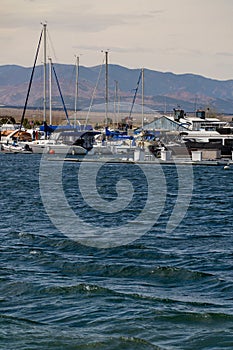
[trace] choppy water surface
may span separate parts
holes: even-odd
[[[51,221],[42,202],[39,185],[40,156],[35,155],[0,154],[1,209],[0,300],[0,349],[7,349],[157,349],[233,349],[233,237],[232,233],[233,169],[227,171],[220,167],[195,166],[194,173],[193,196],[188,211],[179,226],[171,233],[165,229],[179,193],[176,166],[165,166],[163,170],[167,191],[164,205],[158,220],[147,233],[130,243],[106,249],[83,245],[60,232]],[[135,220],[145,205],[148,185],[143,172],[134,165],[105,165],[99,173],[98,190],[103,199],[111,201],[117,198],[116,183],[123,177],[133,184],[134,192],[131,202],[124,211],[111,214],[100,212],[91,208],[82,200],[77,181],[78,163],[67,163],[64,167],[63,176],[64,192],[73,211],[84,220],[101,227],[123,227],[128,220]],[[58,216],[66,215],[58,208]]]

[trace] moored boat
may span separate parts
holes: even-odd
[[[93,130],[87,130],[79,131],[76,129],[63,129],[57,128],[57,130],[53,132],[48,140],[40,140],[29,143],[33,153],[45,153],[66,154],[70,154],[85,155],[88,151],[92,149],[94,142],[94,136],[99,133]]]
[[[178,110],[174,109],[174,116],[162,116],[147,127],[159,133],[159,140],[164,143],[165,148],[171,151],[174,156],[191,156],[193,151],[206,150],[216,150],[223,157],[231,157],[233,149],[233,128],[228,122],[221,121],[217,118],[211,118],[206,115],[205,111],[197,111],[195,116],[186,116],[183,110]],[[156,156],[158,152],[158,147],[151,147],[151,152]]]

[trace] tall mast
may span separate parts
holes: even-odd
[[[47,58],[46,45],[47,47],[46,38],[46,29],[47,25],[45,22],[43,25],[44,47],[44,102],[44,111],[43,115],[44,117],[44,121],[46,121],[46,117],[47,101],[47,68]]]
[[[39,41],[37,49],[36,54],[32,71],[28,88],[26,99],[23,112],[21,119],[20,126],[20,131],[23,125],[25,115],[28,101],[31,88],[33,78],[35,70],[37,60],[39,52],[41,42],[43,34],[43,29],[41,32]]]
[[[48,61],[49,59],[49,112],[50,110],[49,117],[49,124],[52,125],[52,60],[49,56]]]
[[[120,99],[119,88],[119,84],[117,81],[117,130],[119,127],[119,120],[120,106]]]
[[[142,68],[142,130],[144,127],[144,68]]]
[[[78,98],[78,86],[79,70],[79,56],[77,56],[76,59],[76,74],[75,91],[75,116],[74,125],[76,128],[77,118],[77,114]]]
[[[105,123],[107,127],[108,124],[108,51],[105,51]]]
[[[114,106],[115,122],[117,128],[118,128],[118,124],[119,120],[118,122],[119,112],[119,102],[118,87],[118,82],[119,81],[115,80],[115,91],[114,102]],[[116,107],[117,104],[117,109]]]

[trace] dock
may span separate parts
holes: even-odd
[[[188,165],[197,166],[224,166],[228,165],[229,166],[233,165],[233,160],[226,159],[212,160],[208,160],[194,161],[191,159],[173,158],[169,160],[154,159],[144,160],[143,161],[124,158],[110,158],[106,157],[96,158],[89,158],[85,157],[81,158],[69,157],[60,157],[48,156],[46,160],[53,161],[73,162],[76,163],[100,163],[117,164],[121,164],[154,165],[176,165],[174,166],[180,165],[184,166]]]

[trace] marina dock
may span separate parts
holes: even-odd
[[[149,165],[173,165],[177,166],[177,165],[208,166],[230,166],[233,164],[233,160],[225,159],[213,160],[209,160],[193,161],[190,159],[184,159],[176,158],[166,161],[158,159],[140,161],[136,161],[132,159],[118,158],[86,158],[66,157],[68,158],[62,157],[55,157],[50,154],[47,158],[48,161],[61,161],[65,162],[86,163],[98,163],[121,164],[126,164]]]

